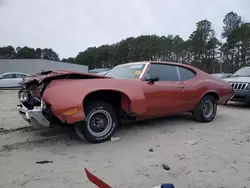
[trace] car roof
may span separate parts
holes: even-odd
[[[118,65],[117,66],[129,65],[134,64],[166,64],[171,65],[180,66],[193,70],[198,70],[197,68],[189,65],[175,62],[167,61],[139,61],[137,62],[131,62]]]
[[[214,74],[210,74],[213,75],[229,75],[233,73],[212,73]]]
[[[4,72],[6,73],[2,73],[1,75],[10,74],[20,74],[29,75],[29,74],[21,72]]]

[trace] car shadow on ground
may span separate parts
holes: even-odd
[[[179,123],[182,122],[193,121],[192,115],[187,113],[185,114],[178,115],[172,116],[159,118],[148,120],[144,120],[136,122],[134,121],[129,122],[120,124],[117,130],[118,131],[122,130],[131,129],[138,127],[143,127],[148,128],[146,127],[151,127],[154,125],[161,126],[163,127],[167,125],[165,124],[171,124],[175,125],[174,122],[178,121],[178,124],[176,124],[177,125],[184,125],[184,123]],[[71,139],[75,139],[78,140],[78,138],[75,133],[74,126],[68,125],[70,126],[65,126],[63,127],[57,126],[52,129],[48,129],[38,130],[37,133],[38,134],[43,137],[51,137],[59,135],[68,135]]]
[[[229,102],[225,105],[222,106],[233,108],[244,109],[250,109],[250,105],[246,103],[240,102]]]
[[[76,146],[81,144],[88,145],[92,144],[84,140],[80,140],[76,134],[74,130],[74,126],[63,126],[65,127],[57,126],[53,127],[55,128],[45,129],[33,129],[32,127],[24,128],[26,129],[16,131],[16,133],[6,133],[9,134],[13,134],[14,138],[17,134],[23,139],[17,140],[14,144],[11,140],[11,144],[3,145],[1,151],[17,149],[30,149],[38,147],[43,147],[60,144],[64,144],[68,146]],[[130,133],[137,129],[143,130],[142,137],[145,132],[152,131],[152,128],[160,132],[158,133],[163,133],[172,132],[181,127],[186,127],[188,123],[190,129],[198,123],[193,120],[191,114],[185,114],[167,117],[150,120],[145,120],[137,122],[131,122],[123,124],[119,126],[117,131],[114,136],[122,137],[122,139],[126,140],[126,138],[129,138]],[[192,121],[192,124],[189,122]]]
[[[161,126],[163,126],[162,127],[170,124],[178,126],[182,126],[185,122],[193,121],[193,118],[191,114],[187,113],[184,114],[176,115],[165,117],[158,118],[147,120],[143,120],[136,122],[131,122],[125,123],[120,126],[119,126],[118,130],[128,129],[136,127],[146,127],[144,128],[155,126],[153,125]],[[178,122],[176,125],[175,122]],[[182,122],[184,123],[179,123]]]

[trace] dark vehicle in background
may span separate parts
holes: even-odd
[[[231,98],[231,101],[237,101],[246,103],[250,104],[250,66],[246,67],[244,67],[235,72],[231,77],[223,79],[228,82],[232,85],[235,94],[233,98]]]
[[[213,75],[211,76],[221,79],[228,78],[232,76],[232,74],[230,73],[215,73],[210,75]]]

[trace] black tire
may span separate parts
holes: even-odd
[[[217,111],[217,103],[216,99],[212,96],[211,95],[207,95],[203,97],[199,104],[193,112],[193,117],[195,121],[202,122],[210,122],[215,118]]]
[[[110,139],[115,132],[118,124],[118,120],[117,117],[116,112],[113,107],[109,104],[104,102],[99,101],[95,101],[87,105],[87,106],[85,110],[86,116],[86,120],[84,123],[80,123],[76,125],[75,124],[75,129],[76,133],[81,140],[85,139],[89,142],[94,143],[99,143],[104,142]],[[98,133],[98,129],[102,129],[104,128],[105,129]]]

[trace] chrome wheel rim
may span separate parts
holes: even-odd
[[[87,127],[91,135],[95,136],[96,137],[102,137],[106,135],[110,130],[112,127],[112,118],[110,114],[105,110],[101,109],[99,109],[90,114],[90,115],[87,120]]]
[[[214,110],[214,106],[213,102],[209,100],[210,101],[205,101],[203,107],[203,114],[205,118],[210,118],[212,115]]]

